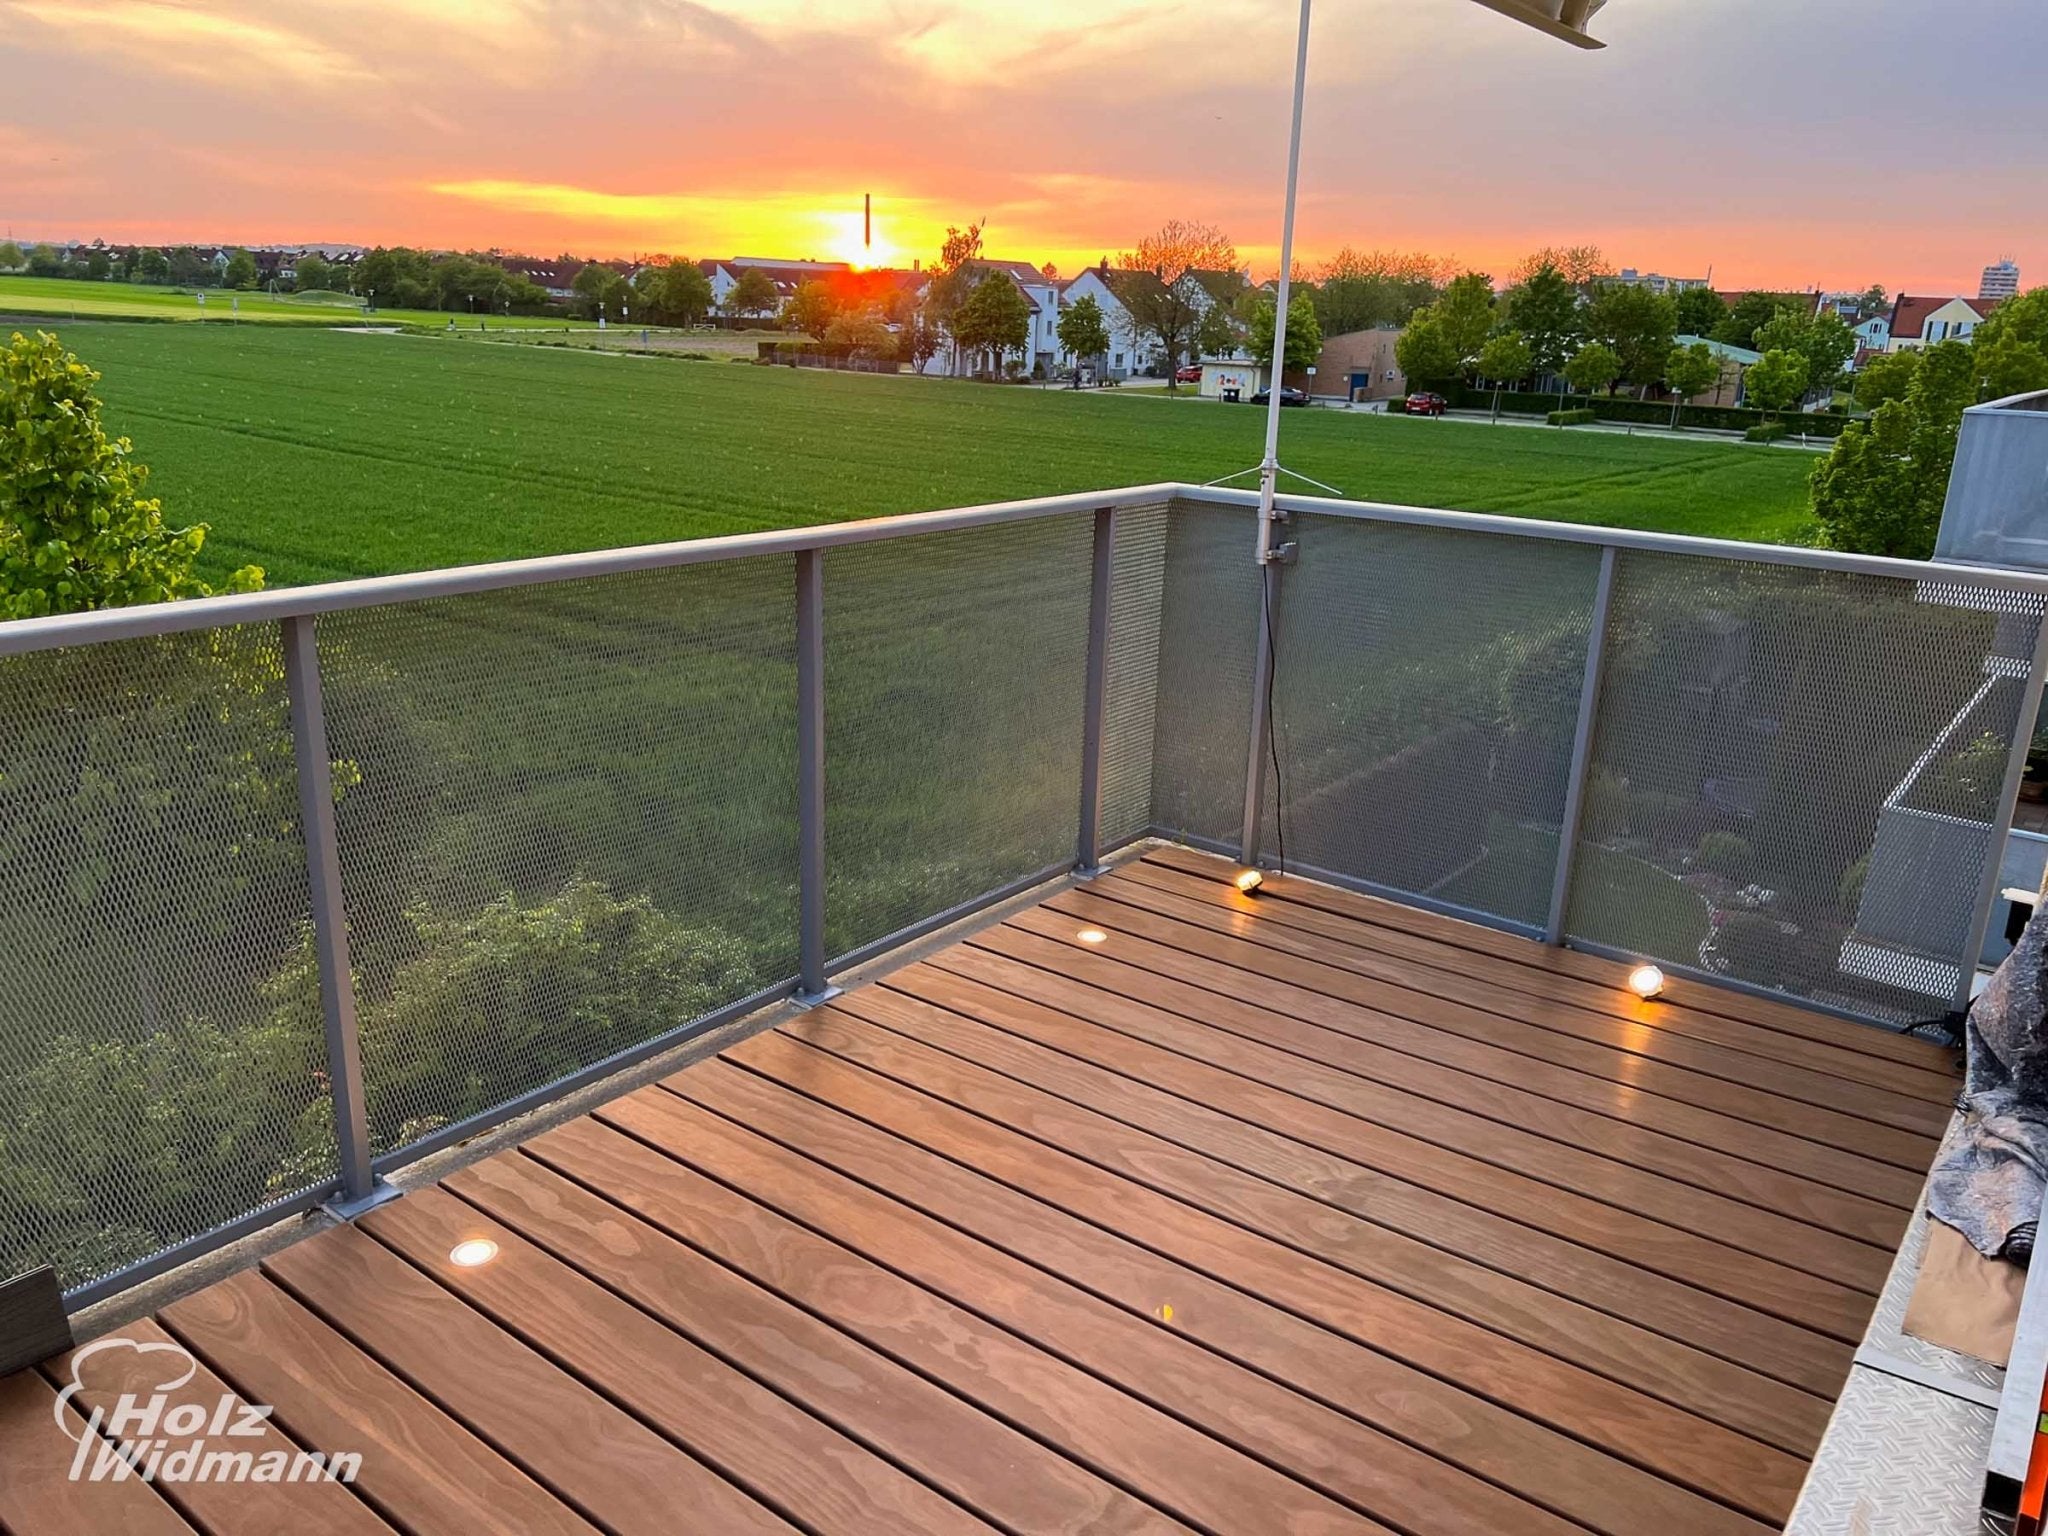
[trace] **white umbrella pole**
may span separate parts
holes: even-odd
[[[1239,854],[1246,865],[1257,863],[1271,725],[1268,703],[1273,665],[1273,563],[1284,362],[1291,293],[1291,280],[1311,18],[1312,0],[1302,0],[1290,125],[1289,150],[1264,456],[1260,465],[1260,496],[1255,557],[1261,585],[1250,736]]]

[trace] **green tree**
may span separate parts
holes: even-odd
[[[1480,376],[1494,383],[1493,416],[1499,418],[1501,393],[1504,385],[1518,383],[1526,379],[1534,367],[1534,352],[1526,337],[1516,330],[1508,330],[1499,333],[1489,339],[1481,350],[1477,365]]]
[[[1427,311],[1442,330],[1446,343],[1456,353],[1460,370],[1473,365],[1497,322],[1496,303],[1490,277],[1484,273],[1468,272],[1450,281],[1439,299]]]
[[[773,283],[765,273],[755,268],[746,268],[741,270],[732,288],[728,291],[722,307],[729,317],[754,317],[772,312],[777,306],[777,294]]]
[[[27,263],[30,275],[40,277],[57,277],[64,274],[64,260],[54,246],[45,243],[36,245],[29,253]]]
[[[112,260],[105,250],[96,248],[89,252],[85,265],[85,275],[89,280],[102,281],[107,280],[112,272]]]
[[[133,459],[130,441],[106,437],[93,387],[100,378],[46,332],[31,339],[17,333],[0,357],[0,620],[209,595],[211,590],[194,572],[207,529],[204,524],[181,529],[165,526],[160,502],[143,496],[149,472]],[[260,588],[263,572],[246,566],[230,577],[228,591]]]
[[[1811,302],[1806,296],[1758,291],[1743,295],[1711,333],[1710,339],[1747,349],[1757,347],[1757,332],[1786,308],[1811,310]]]
[[[1707,338],[1727,318],[1728,306],[1713,289],[1699,286],[1679,293],[1674,300],[1679,334]]]
[[[136,259],[136,275],[141,282],[151,284],[162,284],[169,280],[171,272],[168,256],[159,248],[146,248],[140,251]]]
[[[974,266],[982,254],[985,219],[962,227],[949,225],[938,256],[931,266],[922,307],[924,326],[918,340],[931,343],[928,355],[936,355],[940,333],[951,336],[955,317],[973,290],[979,269]],[[916,364],[920,372],[924,363]]]
[[[1529,341],[1535,371],[1557,374],[1584,338],[1580,292],[1556,266],[1544,262],[1508,291],[1502,305],[1508,322]]]
[[[232,253],[225,266],[222,277],[223,285],[229,289],[246,291],[255,287],[259,279],[259,270],[254,256],[246,250],[238,249]]]
[[[1315,365],[1322,352],[1323,338],[1312,296],[1298,292],[1290,298],[1284,372],[1301,372]],[[1277,296],[1268,294],[1260,296],[1253,314],[1248,342],[1251,356],[1266,368],[1272,369],[1277,315]]]
[[[1107,353],[1111,345],[1109,326],[1098,301],[1091,295],[1084,295],[1063,310],[1057,325],[1057,335],[1061,348],[1072,358],[1074,366],[1074,387],[1079,387],[1081,366]]]
[[[1973,334],[1972,343],[1977,362],[1979,399],[1988,400],[2048,388],[2048,287],[2041,286],[1998,307]]]
[[[1193,356],[1196,360],[1234,357],[1244,344],[1244,333],[1236,314],[1236,306],[1218,302],[1210,305],[1201,318],[1195,331]],[[1310,296],[1311,313],[1320,317],[1314,298]],[[1318,318],[1319,336],[1321,332]]]
[[[1665,382],[1673,394],[1672,429],[1680,426],[1680,412],[1685,401],[1714,387],[1721,378],[1721,364],[1708,343],[1702,341],[1686,346],[1674,347],[1666,361]]]
[[[1001,374],[1004,357],[1013,352],[1021,352],[1028,343],[1032,307],[1014,279],[1004,272],[989,271],[982,276],[956,315],[952,332],[956,341],[968,354],[987,354],[991,374]]]
[[[1587,335],[1611,348],[1621,360],[1621,378],[1640,388],[1659,382],[1677,336],[1677,308],[1674,301],[1641,285],[1609,283],[1600,286],[1586,309],[1585,320]]]
[[[1610,346],[1598,341],[1592,341],[1581,347],[1564,365],[1563,374],[1570,387],[1582,394],[1591,395],[1602,389],[1610,389],[1623,371],[1622,359]]]
[[[1805,309],[1785,307],[1756,332],[1756,349],[1767,353],[1774,350],[1796,351],[1808,360],[1808,390],[1829,390],[1856,352],[1854,331],[1833,310],[1817,315]]]
[[[14,272],[25,266],[26,259],[21,247],[11,239],[0,242],[0,271]]]
[[[1751,405],[1765,413],[1781,413],[1797,406],[1807,391],[1811,376],[1810,365],[1804,353],[1789,348],[1777,348],[1765,352],[1758,362],[1750,366],[1745,376],[1747,397]]]
[[[1858,404],[1870,410],[1892,400],[1905,398],[1920,365],[1921,355],[1917,349],[1877,355],[1866,362],[1856,376],[1855,398]]]
[[[676,258],[660,268],[649,288],[656,312],[662,323],[688,327],[701,324],[715,307],[710,280],[696,263]]]
[[[309,252],[298,258],[294,266],[294,286],[300,292],[331,289],[334,284],[334,273],[332,265],[323,257],[315,252]]]
[[[841,306],[830,288],[825,282],[811,280],[801,284],[783,305],[781,316],[784,329],[823,340]]]
[[[822,338],[828,345],[845,348],[857,356],[883,361],[895,355],[896,344],[880,305],[870,303],[859,307],[839,309],[828,324]]]
[[[1396,364],[1409,381],[1417,386],[1448,382],[1459,372],[1462,359],[1442,326],[1429,308],[1417,313],[1395,343]]]
[[[1427,254],[1378,251],[1361,253],[1347,246],[1321,268],[1312,289],[1318,319],[1326,336],[1336,336],[1384,325],[1405,326],[1418,310],[1438,299],[1443,262]]]
[[[1977,399],[1977,366],[1969,344],[1948,340],[1925,349],[1903,397],[1884,402],[1868,419],[1850,423],[1811,476],[1812,504],[1822,543],[1828,548],[1922,560],[1933,553],[1964,410]]]

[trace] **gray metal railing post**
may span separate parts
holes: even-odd
[[[1603,547],[1590,619],[1587,653],[1560,827],[1559,846],[1545,931],[1546,942],[1556,946],[1563,942],[1579,835],[1583,821],[1617,561],[1617,550],[1612,546]]]
[[[302,823],[307,854],[312,927],[320,980],[341,1194],[327,1209],[346,1220],[398,1194],[395,1188],[376,1179],[372,1169],[346,914],[341,885],[330,754],[325,724],[315,618],[295,615],[282,621],[282,637]]]
[[[1260,855],[1260,829],[1264,803],[1270,732],[1269,695],[1275,661],[1272,644],[1275,625],[1273,610],[1277,602],[1274,561],[1263,561],[1257,565],[1261,586],[1252,686],[1253,693],[1240,839],[1240,862],[1247,867],[1256,865]]]
[[[827,981],[825,860],[825,720],[823,550],[813,547],[795,552],[796,602],[798,781],[799,812],[800,960],[799,1001],[815,1005],[836,993]]]
[[[1959,958],[1959,973],[1952,1001],[1956,1012],[1966,1011],[1971,1003],[1971,989],[1988,931],[1992,908],[1998,891],[2002,864],[2027,758],[2038,721],[2044,686],[2048,684],[2048,616],[2042,618],[2014,727],[1998,804],[1991,824],[1984,869],[1973,910],[1965,950]]]
[[[1083,875],[1097,872],[1101,866],[1102,763],[1104,748],[1116,518],[1115,508],[1102,508],[1095,513],[1081,772],[1077,868]]]

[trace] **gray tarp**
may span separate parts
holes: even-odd
[[[1932,1215],[1958,1229],[1981,1253],[2028,1262],[2048,1177],[2048,906],[2043,907],[1968,1013],[1965,1121],[1931,1174],[1928,1205]]]

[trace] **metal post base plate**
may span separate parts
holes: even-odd
[[[405,1191],[383,1179],[379,1178],[374,1180],[369,1191],[358,1197],[337,1199],[323,1203],[319,1208],[339,1222],[351,1222],[371,1210],[400,1197]]]
[[[844,989],[837,986],[829,985],[821,991],[815,992],[800,990],[792,994],[791,1001],[795,1006],[804,1009],[809,1009],[831,1002],[842,994]]]

